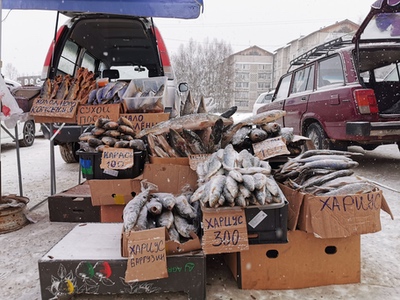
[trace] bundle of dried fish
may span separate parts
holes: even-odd
[[[193,232],[198,235],[199,233],[201,218],[199,205],[195,204],[192,205],[189,201],[192,192],[186,190],[176,197],[171,193],[156,192],[150,193],[150,189],[155,190],[155,186],[142,180],[142,192],[133,198],[125,207],[123,216],[124,220],[124,226],[125,230],[144,230],[159,227],[165,227],[169,233],[170,239],[179,242],[183,242],[191,238],[190,233]]]
[[[70,75],[58,75],[53,79],[47,78],[44,83],[39,97],[44,99],[75,100],[79,100],[82,105],[88,102],[90,92],[96,88],[96,83],[94,73],[88,70],[87,68],[82,67],[78,69],[75,78]]]
[[[98,88],[91,91],[88,98],[88,104],[96,105],[99,104],[111,104],[122,103],[122,97],[127,89],[128,83],[124,81],[118,81],[116,82],[109,82],[103,87]]]
[[[132,123],[127,118],[121,117],[115,122],[105,118],[99,118],[96,122],[94,128],[87,132],[82,133],[79,138],[81,148],[87,152],[103,152],[104,147],[127,148],[135,149],[133,151],[146,151],[146,146],[143,140],[135,138],[135,132]]]
[[[359,153],[345,151],[325,150],[309,150],[294,158],[290,158],[280,169],[275,172],[274,176],[276,180],[302,192],[318,195],[338,195],[364,193],[374,190],[377,187],[371,183],[361,179],[355,175],[352,169],[358,166],[358,162],[354,161],[350,156],[363,155]]]
[[[206,160],[197,165],[197,170],[199,187],[192,195],[190,200],[192,203],[199,201],[207,207],[236,206],[246,207],[248,205],[264,205],[272,203],[282,203],[285,198],[278,185],[271,174],[271,168],[268,162],[260,160],[245,149],[239,152],[234,149],[232,144],[228,144],[225,149],[221,149],[214,153]]]

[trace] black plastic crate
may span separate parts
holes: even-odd
[[[125,179],[134,178],[142,174],[146,158],[146,151],[138,151],[134,152],[134,164],[132,168],[121,170],[105,170],[100,168],[102,153],[100,152],[86,152],[82,150],[79,150],[76,152],[79,157],[79,161],[81,168],[82,176],[88,180],[93,179]]]
[[[288,206],[288,201],[285,200],[284,202],[271,204],[262,206],[255,205],[246,207],[245,212],[247,227],[249,244],[263,244],[284,243],[288,243],[287,236]]]

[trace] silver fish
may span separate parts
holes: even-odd
[[[164,210],[159,216],[157,219],[157,227],[165,227],[168,229],[171,227],[174,222],[174,216],[171,210]]]
[[[196,217],[197,213],[194,208],[189,202],[184,194],[183,194],[176,197],[175,196],[176,202],[174,209],[179,215],[183,217],[192,219]]]
[[[170,240],[177,241],[175,242],[180,242],[180,237],[179,233],[176,229],[174,223],[173,223],[168,230],[168,232]]]
[[[248,137],[252,130],[252,127],[250,126],[243,126],[236,131],[233,136],[232,139],[231,143],[236,146],[237,145],[241,145],[243,142],[244,144],[245,139],[248,138]]]
[[[271,111],[266,111],[262,113],[255,115],[253,115],[240,121],[240,123],[256,125],[260,125],[275,121],[276,120],[281,118],[286,115],[286,111],[280,110],[269,110]]]
[[[225,183],[226,179],[226,175],[217,175],[211,178],[210,181],[210,187],[208,200],[210,208],[211,207],[215,207],[222,193]]]
[[[251,192],[254,191],[255,187],[255,183],[254,178],[252,175],[245,174],[241,177],[243,177],[243,186]],[[247,198],[246,195],[245,198]]]
[[[162,204],[164,208],[168,210],[172,210],[175,205],[176,201],[175,196],[171,193],[166,193],[159,192],[151,194],[153,195],[151,196],[154,197]]]
[[[191,224],[184,218],[177,214],[175,214],[174,217],[174,224],[176,229],[182,237],[189,238],[191,237],[190,234],[192,232],[196,233],[196,227],[192,224]]]
[[[155,191],[159,188],[154,184],[149,182],[145,179],[141,181],[141,192],[135,196],[132,200],[128,202],[124,208],[123,213],[123,217],[124,227],[125,231],[129,231],[133,229],[137,221],[140,211],[145,204],[148,200],[149,195],[151,191]]]
[[[268,133],[262,129],[258,128],[254,128],[250,131],[249,136],[250,140],[254,143],[257,143],[263,141],[268,138]]]
[[[238,167],[239,156],[238,152],[234,149],[232,144],[230,144],[226,146],[224,150],[223,161],[223,165],[224,169],[233,168]]]
[[[157,215],[161,214],[163,206],[162,205],[156,198],[152,197],[146,204],[147,209],[151,214],[156,215]]]
[[[144,230],[148,229],[148,218],[147,220],[148,212],[147,207],[144,205],[141,209],[136,223],[133,229],[133,230],[137,231]]]

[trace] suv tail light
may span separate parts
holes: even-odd
[[[161,59],[162,66],[163,64],[164,75],[168,77],[168,79],[174,79],[174,76],[169,56],[163,39],[157,27],[154,26],[155,33],[157,41]]]
[[[376,99],[375,94],[373,89],[362,89],[358,90],[354,90],[354,97],[356,102],[358,106],[359,112],[362,114],[370,114],[377,113],[379,112]]]

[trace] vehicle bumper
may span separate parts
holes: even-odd
[[[348,122],[346,125],[346,134],[350,136],[361,137],[386,137],[400,135],[400,121],[384,122],[366,122],[362,121],[360,122]]]

